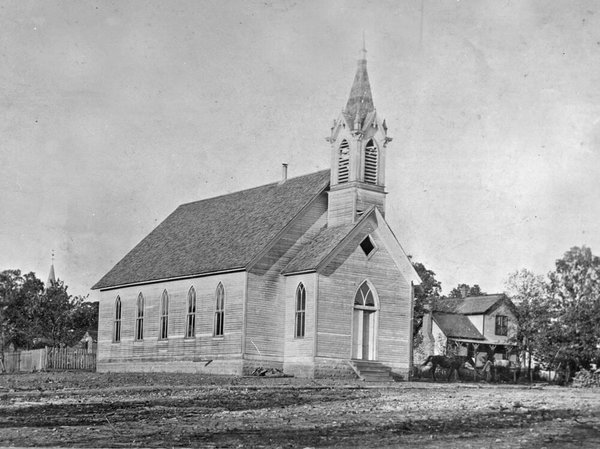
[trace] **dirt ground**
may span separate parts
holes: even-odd
[[[290,378],[242,378],[177,374],[108,374],[65,372],[12,375],[0,374],[0,446],[139,447],[223,447],[308,448],[315,447],[508,448],[565,448],[600,447],[600,391],[541,385],[493,385],[482,383],[411,382],[407,383],[367,384],[363,382],[315,381]]]

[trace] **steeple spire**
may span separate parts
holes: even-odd
[[[355,131],[361,128],[367,115],[375,109],[372,97],[371,89],[367,71],[366,49],[364,31],[363,33],[363,46],[361,50],[361,55],[357,62],[357,69],[354,80],[346,106],[343,112],[347,122]]]
[[[54,266],[53,264],[54,260],[54,250],[52,250],[51,261],[51,265],[48,278],[46,285],[46,288],[48,288],[53,284],[51,283],[56,282]]]

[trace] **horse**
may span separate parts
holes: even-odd
[[[431,355],[420,365],[423,367],[429,363],[433,364],[431,370],[433,380],[436,381],[435,373],[437,368],[440,367],[448,370],[447,382],[449,381],[455,371],[460,379],[459,370],[466,362],[471,362],[474,367],[474,363],[469,357],[463,356],[453,356],[435,355]]]

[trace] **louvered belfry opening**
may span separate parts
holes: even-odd
[[[343,140],[341,144],[339,149],[338,164],[338,183],[343,183],[348,182],[349,176],[349,164],[350,160],[349,147],[347,140]]]
[[[378,150],[373,140],[371,138],[367,144],[365,148],[365,156],[364,165],[365,169],[364,176],[364,182],[371,184],[377,184],[378,154]]]

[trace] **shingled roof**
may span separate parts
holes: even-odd
[[[446,337],[480,340],[485,340],[485,338],[472,323],[467,316],[456,314],[437,312],[433,314],[433,319],[440,328]]]
[[[289,262],[282,272],[284,274],[298,273],[304,271],[314,270],[337,246],[357,225],[356,222],[351,224],[343,225],[330,228],[324,228],[309,242],[302,248],[295,258]]]
[[[433,311],[470,315],[477,314],[483,314],[487,312],[498,303],[507,299],[504,294],[496,294],[492,295],[488,295],[460,298],[450,298],[437,300],[433,307]]]
[[[267,246],[308,203],[329,186],[330,170],[326,170],[290,179],[283,183],[274,183],[259,187],[213,198],[181,205],[135,247],[91,288],[101,289],[124,285],[244,268]]]

